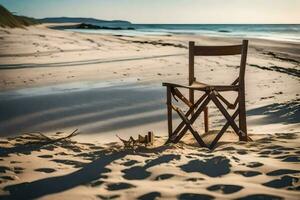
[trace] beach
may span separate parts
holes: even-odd
[[[1,143],[0,178],[1,198],[82,199],[174,199],[241,199],[299,199],[299,175],[300,91],[300,46],[298,42],[253,38],[249,38],[249,48],[246,72],[246,100],[248,131],[254,142],[237,142],[238,138],[229,132],[219,146],[213,151],[198,147],[192,138],[187,137],[179,144],[163,145],[167,138],[166,103],[166,88],[162,87],[162,82],[188,83],[188,41],[194,41],[199,45],[225,45],[240,44],[243,38],[180,34],[150,35],[123,35],[87,33],[56,29],[57,24],[42,24],[23,28],[0,28],[0,131]],[[195,60],[196,80],[212,84],[229,84],[234,81],[238,73],[239,58],[232,56],[224,57],[200,57]],[[124,149],[116,135],[126,139],[132,136],[144,135],[149,131],[153,131],[156,140],[152,146],[135,149]],[[29,146],[24,144],[38,138],[22,134],[40,132],[48,136],[56,137],[70,133],[76,129],[81,133],[69,140],[46,145]],[[225,121],[215,107],[209,106],[210,124],[214,129],[220,129]],[[203,131],[202,117],[194,126]],[[230,93],[224,95],[233,100],[234,96]],[[180,119],[174,115],[176,123]]]

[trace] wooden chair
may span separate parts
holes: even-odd
[[[222,46],[195,46],[195,42],[189,42],[189,85],[183,85],[172,83],[163,83],[163,86],[166,86],[167,90],[167,107],[169,142],[178,143],[188,130],[193,134],[193,135],[201,147],[213,148],[228,128],[230,125],[239,137],[240,141],[252,140],[247,135],[247,133],[245,99],[245,71],[248,46],[248,40],[243,40],[242,45]],[[194,70],[194,56],[227,56],[229,55],[241,55],[240,68],[239,77],[230,85],[210,85],[196,81]],[[204,115],[205,132],[209,132],[208,123],[208,111],[207,104],[212,101],[225,117],[227,121],[226,123],[210,144],[206,144],[193,126],[193,124],[203,111]],[[220,93],[226,91],[231,91],[239,93],[234,103],[231,103],[223,97]],[[179,99],[188,106],[188,111],[185,113],[178,107],[172,104],[172,95],[175,100]],[[172,129],[172,109],[176,112],[182,120],[175,130]],[[180,92],[178,88],[184,88],[189,90],[189,100]],[[195,91],[199,91],[205,93],[195,102],[194,95]],[[230,109],[235,109],[234,115],[230,115],[223,105],[225,104]],[[239,124],[234,123],[238,115],[239,120]]]

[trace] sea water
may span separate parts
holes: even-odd
[[[158,35],[181,34],[202,35],[206,36],[225,37],[252,38],[257,38],[282,41],[300,42],[300,24],[130,24],[125,26],[116,24],[114,27],[119,27],[123,30],[116,30],[100,29],[96,30],[74,29],[70,29],[71,31],[75,31],[91,33],[111,34],[116,35],[136,36],[137,35]],[[132,28],[135,30],[128,30],[128,28]],[[100,23],[96,25],[102,26]]]

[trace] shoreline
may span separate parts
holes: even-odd
[[[86,29],[77,28],[81,23],[62,23],[62,25],[57,24],[51,25],[50,24],[51,28],[70,31],[82,33],[88,33],[105,34],[112,35],[137,36],[178,36],[182,35],[189,36],[202,36],[209,37],[230,38],[234,38],[239,39],[243,38],[252,39],[258,39],[274,41],[285,42],[289,42],[293,43],[300,44],[300,38],[285,35],[285,37],[279,37],[282,33],[278,32],[276,38],[276,34],[267,35],[267,31],[263,32],[259,31],[255,32],[241,32],[241,30],[227,30],[228,28],[230,29],[233,27],[222,27],[225,26],[231,26],[235,27],[242,26],[254,26],[252,27],[261,26],[299,26],[300,24],[177,24],[177,25],[179,29],[176,29],[176,24],[133,24],[129,26],[115,27],[112,26],[111,29],[109,27],[105,27],[102,30],[100,25],[99,28],[101,29],[84,28]],[[179,28],[181,25],[188,26],[203,26],[202,29],[185,29],[181,29]],[[206,29],[205,25],[215,27],[214,29]],[[118,27],[121,30],[113,30]],[[220,29],[216,29],[217,26],[220,26]],[[150,25],[151,27],[144,29]],[[92,24],[87,24],[92,27]],[[151,31],[148,30],[151,29]]]

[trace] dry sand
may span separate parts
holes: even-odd
[[[182,143],[175,145],[163,145],[167,131],[165,117],[165,90],[160,83],[165,81],[187,83],[187,46],[189,39],[205,45],[222,44],[238,44],[240,39],[217,38],[181,35],[155,36],[137,36],[133,37],[78,33],[49,29],[44,24],[26,29],[0,29],[0,105],[1,109],[0,126],[1,143],[0,178],[1,198],[24,199],[38,198],[47,199],[132,199],[136,198],[147,199],[159,198],[164,199],[233,199],[237,198],[256,199],[299,199],[299,153],[300,121],[299,106],[300,46],[296,43],[250,39],[246,80],[248,127],[254,141],[249,143],[225,142],[212,152],[205,149]],[[199,81],[211,83],[231,83],[238,72],[238,59],[234,57],[209,57],[196,59],[196,73]],[[58,142],[50,145],[23,144],[33,140],[32,136],[21,136],[11,139],[6,137],[19,135],[24,132],[41,131],[46,134],[61,131],[70,131],[78,128],[82,133],[71,141]],[[135,150],[124,150],[120,142],[103,143],[112,140],[117,141],[115,134],[126,137],[143,133],[152,129],[157,136],[155,145]],[[219,129],[224,122],[216,109],[210,106],[211,125]],[[200,122],[195,126],[201,130],[203,124]],[[190,144],[193,140],[185,137],[185,142]],[[229,132],[226,139],[234,139]],[[51,87],[63,88],[58,92]],[[49,95],[45,91],[54,93]]]
[[[24,143],[33,141],[34,136],[25,136],[1,141],[1,146],[6,147],[1,149],[1,185],[3,198],[12,199],[30,199],[34,198],[49,199],[151,199],[159,199],[238,199],[299,199],[299,150],[300,135],[295,133],[280,133],[271,135],[251,135],[255,142],[243,143],[224,143],[213,151],[196,146],[192,138],[186,137],[184,142],[174,145],[162,145],[165,139],[161,137],[156,137],[154,145],[146,148],[142,147],[134,150],[126,150],[118,143],[114,142],[106,144],[92,143],[81,143],[73,141],[65,141],[47,145],[30,144],[25,146]],[[226,133],[228,137],[233,133]]]

